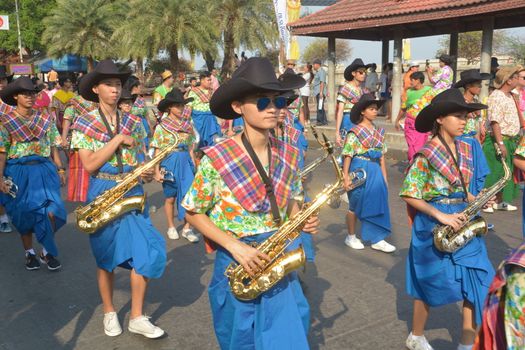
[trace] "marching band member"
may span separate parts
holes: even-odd
[[[385,129],[376,128],[373,122],[376,118],[378,110],[385,101],[376,100],[369,95],[363,95],[359,101],[355,103],[350,112],[350,120],[354,125],[347,134],[342,154],[344,158],[343,167],[343,174],[345,182],[345,189],[349,189],[351,185],[351,180],[348,176],[349,172],[362,168],[366,173],[366,183],[348,192],[349,208],[347,215],[348,235],[345,240],[345,244],[354,249],[364,249],[364,246],[359,238],[355,236],[356,216],[361,221],[362,227],[361,236],[363,240],[371,242],[371,248],[389,253],[393,252],[396,248],[384,240],[391,234],[390,214],[388,202],[387,176],[384,155],[387,149],[384,140]],[[368,205],[366,201],[372,199],[376,201],[377,205]]]
[[[432,132],[432,139],[418,152],[409,168],[399,195],[417,211],[412,227],[412,238],[406,267],[407,275],[406,285],[408,294],[414,298],[414,305],[412,330],[405,343],[409,349],[432,349],[423,334],[430,307],[434,307],[463,301],[463,320],[460,350],[471,348],[476,334],[476,325],[480,325],[483,303],[494,274],[494,270],[488,258],[484,238],[476,237],[454,253],[445,253],[438,250],[433,244],[433,229],[438,224],[450,226],[456,230],[465,224],[465,216],[459,213],[475,198],[468,190],[469,185],[473,180],[472,150],[469,144],[456,138],[463,134],[468,113],[487,108],[487,106],[479,103],[467,103],[459,90],[452,88],[439,94],[418,115],[415,126],[418,132]]]
[[[214,273],[208,290],[216,335],[221,349],[256,349],[308,348],[309,308],[295,272],[288,274],[271,289],[251,301],[240,301],[231,292],[225,272],[230,263],[237,262],[251,274],[261,270],[270,258],[255,248],[253,244],[263,242],[277,230],[280,222],[286,220],[300,209],[292,198],[301,192],[301,183],[297,173],[297,149],[270,136],[270,130],[276,127],[278,120],[278,110],[286,107],[286,99],[278,94],[304,86],[305,80],[297,76],[285,82],[276,79],[272,65],[266,58],[249,58],[234,73],[231,80],[220,86],[211,99],[212,112],[221,118],[236,118],[243,117],[245,124],[244,132],[206,149],[193,183],[183,202],[188,221],[217,246]],[[305,224],[304,231],[316,234],[319,221],[315,216]],[[297,239],[291,246],[297,246]]]
[[[3,204],[0,197],[0,232],[5,233],[9,233],[13,231],[9,223],[9,219],[5,211]],[[5,66],[0,66],[0,91],[2,91],[8,84],[11,81],[12,75],[7,75],[7,71]],[[12,111],[13,107],[3,102],[0,97],[0,116],[11,111]]]
[[[32,236],[33,232],[43,248],[39,256],[40,262],[46,264],[49,270],[57,270],[61,268],[61,264],[57,258],[58,252],[54,237],[55,232],[65,224],[67,215],[63,202],[60,196],[60,187],[65,181],[65,170],[62,165],[57,148],[62,142],[52,115],[34,111],[33,106],[38,92],[30,78],[22,77],[7,85],[0,93],[0,97],[7,105],[16,106],[10,113],[0,115],[0,174],[6,177],[10,177],[19,190],[14,198],[6,194],[10,191],[4,181],[0,181],[0,191],[4,193],[2,200],[14,226],[21,235],[22,243],[26,253],[26,270],[35,270],[41,268],[33,247]],[[52,157],[53,162],[48,158]]]
[[[118,112],[117,105],[123,84],[130,74],[118,71],[116,66],[110,59],[99,62],[95,69],[83,77],[79,87],[80,94],[86,99],[99,104],[99,108],[78,118],[72,128],[72,148],[77,149],[84,168],[91,174],[88,195],[88,203],[104,192],[112,188],[137,165],[137,154],[141,151],[145,132],[140,118],[130,114]],[[113,303],[114,270],[119,267],[131,270],[131,310],[128,330],[133,333],[141,334],[148,338],[158,338],[164,334],[163,330],[153,325],[143,313],[143,306],[148,280],[162,276],[166,263],[166,254],[165,241],[161,235],[153,226],[145,209],[144,213],[131,211],[116,219],[94,233],[90,237],[91,248],[97,264],[97,280],[103,305],[105,334],[109,336],[118,336],[122,331]],[[140,195],[144,193],[140,183],[125,195]],[[155,172],[151,169],[142,174],[143,181],[151,181]]]
[[[168,223],[168,229],[167,236],[171,239],[178,239],[179,235],[175,226],[173,218],[175,204],[176,204],[179,221],[183,220],[185,221],[182,232],[182,236],[192,243],[198,242],[199,238],[193,231],[190,225],[185,219],[185,209],[181,205],[184,196],[190,187],[194,177],[195,169],[194,164],[193,145],[195,140],[193,128],[190,120],[182,115],[186,104],[192,100],[192,98],[185,99],[182,92],[178,88],[168,93],[164,99],[159,102],[158,109],[161,113],[166,113],[167,116],[163,118],[155,130],[151,147],[155,149],[155,155],[161,150],[175,142],[174,134],[178,134],[182,138],[179,142],[180,146],[178,150],[172,153],[157,166],[155,172],[155,179],[162,184],[163,190],[165,197],[165,211]]]

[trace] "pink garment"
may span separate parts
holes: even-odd
[[[220,84],[217,78],[213,75],[211,75],[211,86],[213,91],[215,91],[219,88]]]
[[[522,88],[519,92],[519,107],[522,114],[523,115],[525,116],[525,88]]]
[[[424,146],[428,139],[430,133],[421,133],[415,130],[415,118],[406,117],[404,127],[405,137],[408,148],[408,158],[409,162],[412,162],[413,158],[418,151]]]
[[[37,97],[35,101],[34,108],[37,109],[42,110],[40,109],[46,108],[50,105],[51,101],[49,97],[45,91],[41,91],[37,96]]]

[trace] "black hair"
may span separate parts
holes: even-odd
[[[191,77],[189,80],[190,84],[192,81],[196,81],[198,79],[195,77]]]
[[[138,77],[131,75],[124,84],[123,89],[130,91],[135,87],[137,87],[141,85],[139,78],[136,78]]]
[[[418,80],[423,84],[425,80],[424,74],[423,73],[418,71],[419,72],[415,72],[410,75],[410,79],[417,80]]]
[[[211,77],[211,73],[209,71],[205,71],[199,74],[199,80],[201,80],[205,78]]]
[[[370,68],[374,69],[375,71],[377,68],[377,64],[376,63],[372,63],[371,65],[370,63]]]
[[[308,63],[306,65],[307,69],[310,74],[310,77],[308,83],[311,84],[314,78],[313,69],[313,68],[312,64]]]

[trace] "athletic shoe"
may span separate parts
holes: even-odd
[[[167,232],[167,235],[170,239],[175,240],[179,239],[179,235],[175,227],[170,227]]]
[[[183,229],[182,233],[182,237],[186,238],[189,242],[194,243],[200,242],[199,241],[199,237],[195,234],[191,228],[189,229]]]
[[[384,240],[383,240],[371,245],[371,248],[377,250],[382,251],[386,253],[390,253],[395,251],[396,249],[396,247],[390,244]]]
[[[488,207],[481,210],[485,213],[494,213],[494,208],[492,207]]]
[[[357,250],[361,250],[365,248],[360,239],[359,239],[354,235],[347,235],[347,236],[344,243],[348,246],[352,248]]]
[[[25,265],[27,270],[36,270],[40,269],[40,264],[35,254],[27,253],[26,254],[26,263]]]
[[[516,211],[517,209],[517,207],[512,205],[505,202],[503,202],[501,203],[492,205],[495,210],[508,211]]]
[[[130,319],[128,329],[131,333],[140,334],[148,338],[153,339],[158,338],[164,335],[166,333],[162,329],[154,325],[149,321],[149,317],[145,316],[140,316],[134,319]]]
[[[109,312],[104,314],[104,321],[103,319],[104,330],[105,334],[112,337],[120,335],[122,333],[122,329],[119,322],[118,317],[116,312]]]
[[[427,339],[423,336],[416,337],[412,335],[412,333],[411,332],[406,340],[406,347],[411,350],[433,350],[433,347],[428,343]]]
[[[494,230],[495,226],[493,225],[495,224],[489,223],[487,225],[487,230],[491,231]]]
[[[46,264],[48,269],[48,270],[53,271],[60,269],[62,267],[61,264],[58,259],[57,259],[49,253],[45,256],[41,253],[39,257],[42,264]]]
[[[3,222],[5,223],[0,223],[0,232],[3,233],[8,233],[12,232],[12,230],[11,225],[7,222]]]

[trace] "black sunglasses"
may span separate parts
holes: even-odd
[[[256,104],[259,111],[262,111],[266,109],[270,105],[271,101],[277,109],[281,109],[287,106],[287,99],[282,96],[278,96],[272,99],[268,97],[261,97],[256,100]]]

